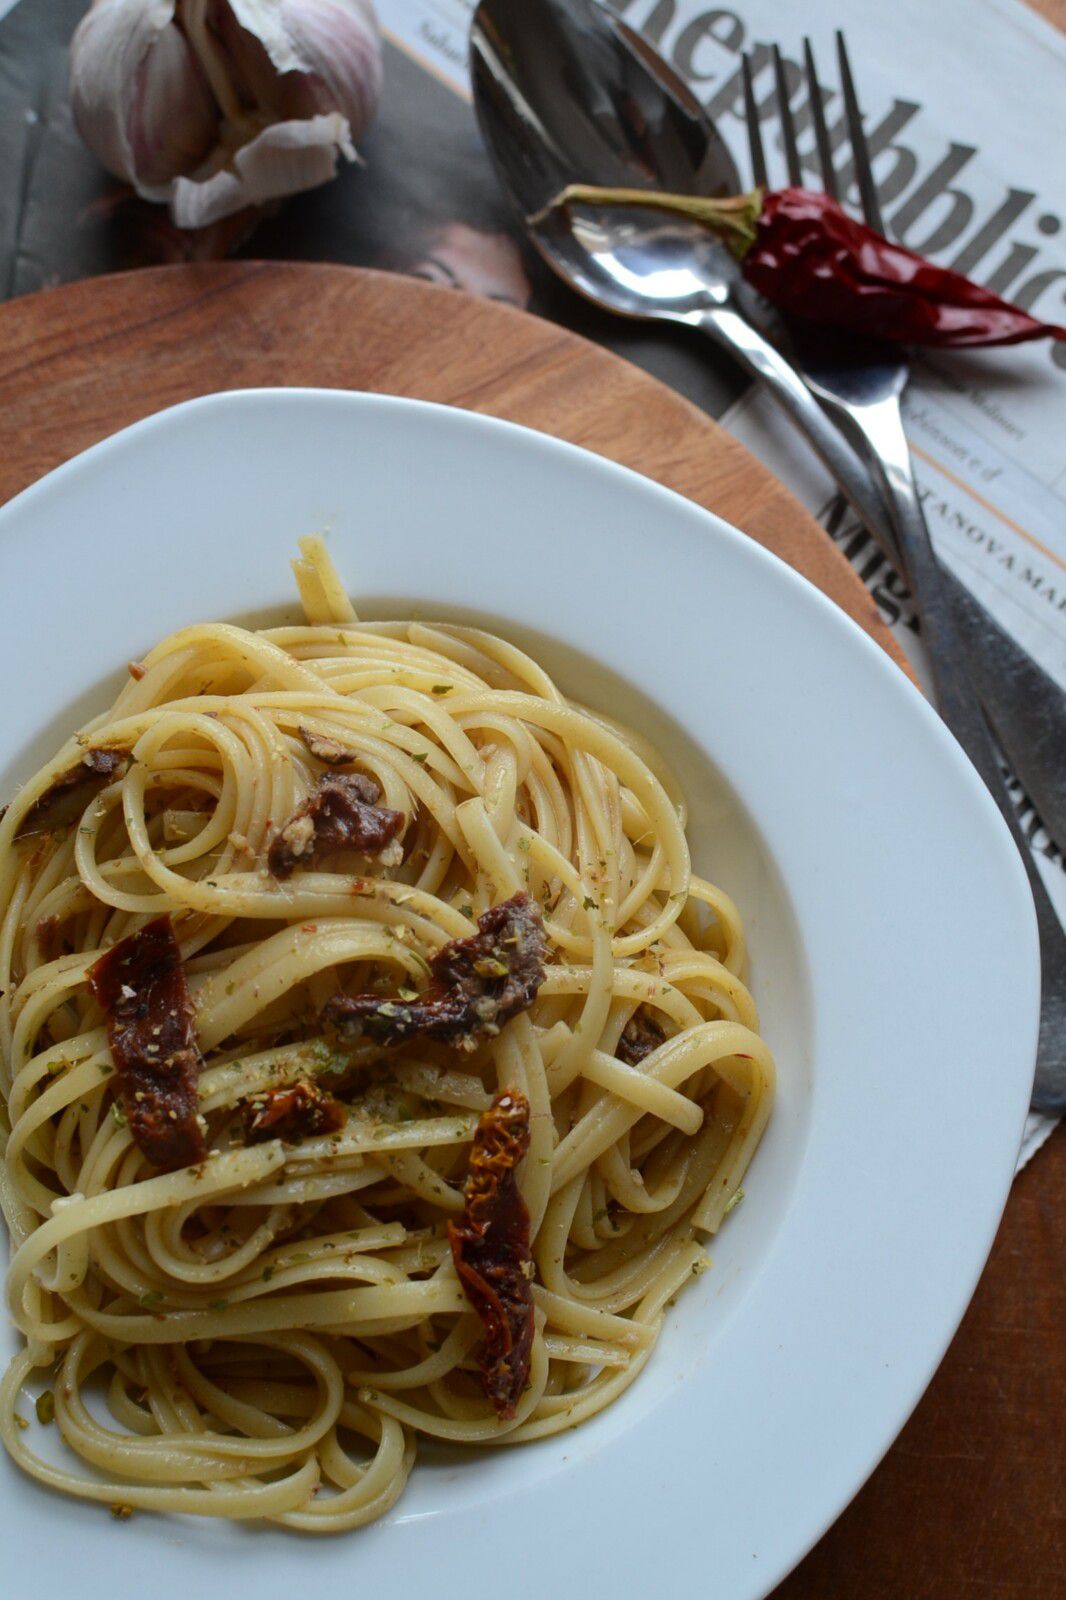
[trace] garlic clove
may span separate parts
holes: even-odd
[[[169,190],[171,216],[179,228],[200,229],[245,207],[318,186],[335,175],[339,154],[354,160],[356,153],[349,137],[347,120],[337,112],[273,124],[227,156],[227,164],[204,176],[176,178]]]
[[[97,0],[78,26],[71,44],[71,95],[74,118],[81,135],[109,171],[133,185],[143,198],[158,200],[168,197],[170,179],[205,160],[217,136],[218,111],[201,69],[174,20],[175,0]]]
[[[127,130],[134,170],[140,183],[150,185],[163,184],[205,161],[217,136],[217,110],[208,83],[182,35],[172,26],[161,33],[155,45],[146,55],[135,78],[127,123]]]
[[[381,40],[371,0],[229,0],[219,11],[217,25],[227,56],[242,78],[245,97],[283,117],[307,117],[337,109],[346,119],[354,139],[361,139],[376,109],[381,91]]]
[[[336,110],[346,117],[353,139],[359,140],[372,118],[380,95],[382,73],[380,39],[376,18],[369,0],[229,0],[219,17],[220,32],[231,60],[238,63],[257,105],[268,105],[281,117],[305,117]],[[232,24],[226,27],[226,11]]]
[[[374,115],[380,95],[382,79],[382,60],[376,20],[367,0],[282,0],[281,15],[287,32],[303,62],[302,76],[294,80],[283,79],[292,98],[285,108],[288,114],[308,114],[308,110],[337,108],[347,117],[353,140],[359,142]]]

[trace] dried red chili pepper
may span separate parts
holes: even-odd
[[[789,188],[764,195],[753,247],[743,256],[743,274],[755,288],[784,312],[902,343],[958,348],[1022,342],[1042,337],[1066,339],[1066,328],[1039,321],[960,274],[934,264],[850,217],[827,195]]]
[[[499,1094],[489,1109],[480,1116],[470,1157],[462,1220],[449,1223],[449,1237],[455,1268],[468,1298],[485,1327],[485,1337],[478,1364],[486,1394],[500,1419],[513,1419],[519,1399],[528,1382],[534,1329],[530,1216],[515,1179],[515,1170],[527,1152],[530,1138],[528,1100],[517,1092]]]
[[[683,216],[717,233],[742,263],[743,275],[762,295],[787,314],[877,338],[909,344],[957,348],[1012,344],[1044,337],[1066,340],[1066,327],[1042,322],[958,273],[940,267],[853,219],[829,195],[794,187],[721,199],[575,185],[564,190],[551,204],[641,205]]]

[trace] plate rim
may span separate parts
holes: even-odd
[[[431,423],[505,437],[519,435],[547,456],[563,455],[614,482],[623,481],[664,502],[712,530],[715,538],[742,549],[758,568],[777,574],[770,582],[786,581],[805,595],[802,604],[815,604],[821,624],[842,627],[850,639],[847,649],[858,648],[896,690],[927,729],[935,729],[943,757],[969,789],[975,815],[983,815],[986,835],[999,838],[1000,866],[1012,859],[1018,903],[1014,908],[1025,924],[1023,905],[1029,894],[1023,868],[1004,824],[976,774],[940,723],[934,711],[881,647],[851,618],[803,576],[758,543],[714,513],[641,474],[586,449],[518,424],[449,405],[404,397],[307,388],[229,390],[189,400],[155,412],[75,456],[21,492],[0,509],[0,541],[28,510],[47,504],[48,495],[63,494],[87,466],[125,448],[193,413],[261,408],[269,410],[292,403],[299,409],[306,402],[333,407],[431,414]],[[796,1564],[837,1517],[878,1463],[913,1410],[961,1321],[986,1260],[1010,1186],[1008,1181],[988,1185],[1002,1191],[986,1236],[972,1251],[976,1264],[950,1327],[946,1327],[939,1347],[927,1359],[928,1371],[912,1385],[914,1393],[905,1411],[887,1423],[879,1440],[864,1451],[870,1458],[864,1472],[841,1499],[836,1499],[824,1518],[773,1572],[758,1579],[759,1588],[744,1590],[744,1595],[764,1594]],[[1029,952],[1036,950],[1035,920],[1030,905]],[[1033,1014],[1029,1056],[1035,1056],[1036,1018]],[[1019,1137],[1026,1110],[1021,1107],[1017,1130]]]

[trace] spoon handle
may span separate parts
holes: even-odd
[[[886,531],[883,505],[864,464],[813,396],[793,367],[778,350],[738,313],[724,306],[700,312],[691,321],[738,360],[755,378],[759,379],[811,446],[865,526],[894,565],[899,561],[891,534]]]

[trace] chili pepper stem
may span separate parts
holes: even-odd
[[[694,221],[718,235],[733,255],[740,261],[755,242],[757,223],[763,207],[764,190],[760,188],[736,196],[722,197],[691,196],[643,189],[602,187],[573,183],[566,187],[537,214],[528,220],[532,223],[541,222],[554,210],[576,205],[631,206],[659,210]]]

